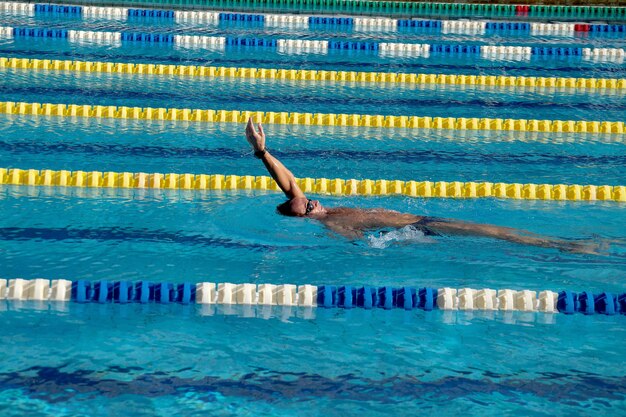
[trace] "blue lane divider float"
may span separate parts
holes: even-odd
[[[166,10],[144,9],[127,9],[127,15],[130,20],[135,20],[139,19],[144,20],[152,19],[161,20],[175,20],[175,10]]]
[[[424,20],[402,19],[398,19],[397,24],[398,28],[413,28],[436,29],[442,29],[442,21],[436,20]]]
[[[328,285],[315,286],[311,285],[272,284],[194,283],[189,282],[179,283],[140,281],[135,282],[102,280],[96,281],[79,280],[75,281],[36,279],[32,280],[16,279],[0,279],[0,299],[87,303],[146,303],[271,305],[350,309],[359,308],[364,309],[441,310],[486,310],[517,311],[590,315],[594,314],[613,315],[619,314],[626,315],[626,293],[615,294],[607,292],[593,293],[589,291],[575,292],[567,290],[559,292],[503,289],[498,291],[491,289],[411,287]]]
[[[64,39],[68,38],[68,30],[64,29],[33,28],[23,28],[17,27],[13,29],[13,36],[16,38],[59,38]]]
[[[522,22],[485,22],[485,28],[486,34],[498,34],[500,35],[510,33],[520,34],[524,33],[529,35],[531,31],[531,24]]]
[[[44,4],[34,4],[34,12],[36,16],[47,15],[60,15],[81,16],[83,10],[81,6],[68,6],[64,5]]]
[[[141,19],[148,20],[169,20],[204,23],[212,23],[233,22],[239,24],[279,26],[295,26],[307,28],[351,28],[359,30],[411,31],[433,33],[447,33],[522,36],[541,35],[574,36],[578,33],[595,34],[622,33],[626,32],[626,25],[622,24],[541,23],[537,22],[510,22],[447,20],[399,19],[368,17],[339,17],[274,14],[254,14],[206,11],[189,11],[111,7],[57,5],[9,2],[0,2],[0,11],[18,14],[31,13],[39,17],[63,15],[88,18],[93,17],[118,19],[122,17],[131,20]]]
[[[617,296],[611,293],[604,292],[597,294],[593,294],[587,291],[577,293],[570,291],[561,291],[558,296],[557,307],[559,311],[569,315],[575,312],[580,312],[586,315],[590,315],[596,313],[600,314],[613,315],[619,313],[626,314],[626,294],[622,293]]]
[[[182,283],[178,284],[168,283],[153,283],[146,281],[133,282],[125,281],[116,281],[112,282],[105,280],[92,282],[83,280],[79,280],[71,283],[71,300],[80,303],[87,303],[91,302],[100,303],[106,303],[110,302],[119,303],[149,303],[154,302],[163,304],[174,303],[187,304],[196,302],[196,285],[189,283]]]
[[[265,22],[265,16],[258,14],[249,14],[227,13],[219,13],[219,22],[248,22],[257,23],[261,24]]]
[[[311,26],[337,26],[350,27],[354,25],[354,19],[349,17],[342,17],[312,16],[308,16],[308,24]]]
[[[548,56],[583,56],[583,48],[579,47],[531,47],[531,52],[533,55]]]
[[[603,24],[590,24],[589,27],[589,32],[602,33],[622,33],[626,32],[626,25],[617,25],[613,24],[609,25]]]
[[[225,45],[228,46],[240,47],[244,46],[247,47],[270,48],[277,48],[277,39],[261,38],[254,38],[232,37],[226,37]]]
[[[481,55],[481,50],[480,46],[476,45],[446,45],[430,44],[430,53],[440,54],[461,55]]]
[[[354,50],[367,51],[379,51],[379,43],[374,42],[352,41],[328,41],[328,49]]]
[[[163,43],[174,44],[174,35],[168,34],[137,33],[127,32],[122,32],[120,38],[122,42],[132,42],[155,43]]]

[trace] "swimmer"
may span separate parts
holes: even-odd
[[[280,161],[270,154],[265,145],[266,140],[262,125],[258,123],[258,132],[255,128],[252,118],[249,118],[245,131],[247,140],[254,150],[255,157],[261,159],[266,168],[289,200],[276,207],[279,213],[288,216],[305,217],[317,220],[334,232],[349,239],[361,239],[366,231],[409,226],[429,236],[456,235],[461,236],[477,236],[498,239],[526,245],[557,249],[563,251],[575,253],[597,254],[597,245],[586,242],[563,240],[535,234],[527,231],[494,225],[473,223],[451,219],[416,215],[378,208],[370,209],[349,208],[345,207],[328,208],[321,205],[319,201],[307,198],[298,185],[293,175]]]

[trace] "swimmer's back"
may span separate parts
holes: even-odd
[[[375,208],[373,209],[364,209],[341,207],[328,209],[327,216],[319,220],[326,224],[330,223],[359,230],[368,230],[384,228],[400,228],[419,221],[425,217],[384,209]]]

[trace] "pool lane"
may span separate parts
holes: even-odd
[[[270,125],[265,127],[270,148],[299,177],[352,178],[445,181],[479,181],[533,183],[595,184],[626,185],[626,161],[623,141],[618,141],[613,137],[582,134],[548,134],[512,132],[422,130],[418,131],[365,128]],[[248,145],[243,136],[243,126],[235,124],[196,124],[184,122],[164,122],[100,119],[96,120],[2,115],[0,119],[0,167],[6,168],[98,171],[165,172],[203,174],[267,175],[263,166],[253,159]]]
[[[498,224],[565,238],[593,238],[618,239],[603,257],[558,252],[553,249],[528,247],[508,242],[474,237],[443,238],[433,241],[419,235],[398,236],[385,244],[377,232],[355,245],[330,234],[317,222],[280,216],[275,213],[275,206],[284,200],[277,192],[260,193],[129,190],[112,191],[83,189],[61,192],[40,187],[20,187],[2,186],[0,190],[0,208],[5,215],[0,221],[0,237],[4,276],[39,277],[44,276],[131,279],[148,275],[151,280],[176,282],[209,280],[224,282],[327,283],[330,276],[335,286],[362,283],[397,286],[421,284],[436,287],[511,288],[555,289],[564,288],[593,291],[622,291],[618,273],[626,268],[624,233],[624,225],[611,221],[619,210],[614,203],[586,203],[520,202],[497,200],[468,200],[460,204],[450,200],[352,197],[325,197],[321,200],[329,206],[383,207],[408,212]],[[233,210],[237,210],[237,221],[233,221]]]
[[[522,119],[531,117],[535,119],[622,121],[626,110],[626,97],[618,90],[595,90],[581,89],[498,87],[463,85],[411,85],[334,82],[323,83],[308,81],[286,80],[163,76],[3,69],[0,84],[0,101],[12,101],[145,107],[166,107],[286,112],[301,111],[320,113],[407,115],[438,117],[465,117]]]
[[[547,57],[537,56],[529,60],[513,56],[508,58],[502,57],[495,59],[469,59],[465,57],[446,55],[410,58],[400,55],[379,56],[378,53],[363,51],[357,52],[342,50],[334,50],[325,54],[301,54],[254,48],[241,47],[222,51],[209,48],[196,48],[163,44],[143,45],[139,43],[118,46],[110,45],[103,45],[97,41],[87,41],[69,44],[65,39],[47,39],[35,42],[24,39],[0,39],[0,54],[4,56],[45,59],[76,59],[86,61],[106,61],[148,63],[206,65],[242,67],[287,68],[329,70],[366,71],[453,73],[475,74],[561,77],[624,78],[624,65],[598,60],[586,60],[581,57]]]

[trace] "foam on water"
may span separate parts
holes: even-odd
[[[367,236],[368,245],[373,248],[380,249],[384,249],[394,244],[411,244],[415,243],[422,244],[431,244],[436,243],[436,240],[428,237],[422,232],[411,225],[395,230],[379,232]]]

